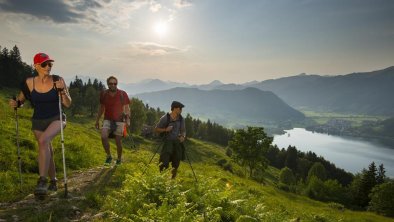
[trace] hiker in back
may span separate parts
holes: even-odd
[[[164,115],[161,118],[155,128],[156,133],[164,134],[163,137],[164,137],[163,146],[160,156],[160,171],[169,167],[169,163],[171,162],[172,168],[172,180],[176,177],[178,168],[183,157],[183,143],[185,139],[186,134],[185,127],[185,122],[181,114],[184,106],[183,104],[177,101],[173,101],[171,105],[171,112]]]
[[[16,99],[12,99],[8,102],[12,108],[20,108],[26,100],[30,100],[34,108],[32,119],[32,130],[38,143],[38,159],[39,177],[36,188],[34,192],[35,195],[46,195],[48,190],[55,191],[57,190],[57,183],[55,165],[53,155],[53,148],[51,142],[53,138],[61,132],[60,114],[59,103],[59,98],[61,98],[62,105],[68,108],[71,104],[71,98],[70,96],[63,78],[56,75],[50,75],[54,60],[44,53],[37,53],[34,57],[34,67],[38,74],[37,76],[27,78],[25,82],[22,83],[20,92]],[[63,115],[63,126],[65,126],[65,118]],[[50,177],[49,187],[47,177]]]
[[[109,140],[110,135],[114,135],[116,141],[117,151],[117,157],[116,164],[120,166],[122,159],[122,141],[121,141],[125,127],[130,126],[130,110],[129,106],[130,102],[129,98],[126,92],[117,88],[118,81],[116,77],[110,76],[107,80],[108,89],[103,91],[100,95],[100,105],[95,125],[96,129],[99,129],[99,122],[102,115],[104,112],[104,120],[102,126],[101,134],[102,144],[107,155],[105,162],[105,165],[110,165],[112,162],[112,158],[110,148]]]

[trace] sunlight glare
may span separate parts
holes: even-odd
[[[166,23],[162,21],[159,22],[155,24],[157,25],[154,26],[154,30],[159,36],[163,36],[167,33],[168,29],[168,27]]]

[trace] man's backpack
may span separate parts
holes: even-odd
[[[166,116],[166,123],[164,127],[165,128],[167,128],[171,122],[171,118],[169,113],[167,113]],[[167,134],[167,132],[161,132],[160,134],[159,132],[159,137],[163,139],[164,139]],[[182,115],[179,115],[179,117],[181,128],[183,123],[183,119]]]

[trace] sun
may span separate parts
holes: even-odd
[[[160,21],[155,24],[154,29],[155,33],[156,33],[161,37],[165,36],[168,32],[168,24],[166,22]]]

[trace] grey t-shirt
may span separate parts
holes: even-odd
[[[176,140],[181,135],[186,136],[185,123],[184,119],[180,120],[181,118],[179,115],[176,120],[172,120],[170,116],[169,120],[169,124],[167,126],[167,113],[160,118],[160,119],[157,125],[156,124],[156,128],[165,128],[169,126],[173,126],[172,130],[167,134],[166,139],[171,140]]]

